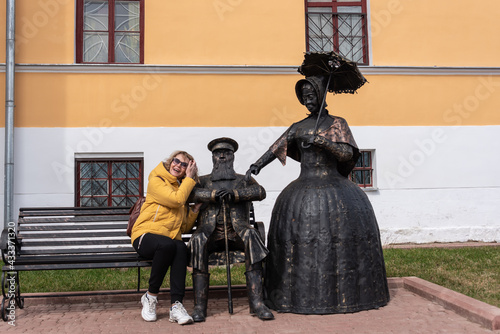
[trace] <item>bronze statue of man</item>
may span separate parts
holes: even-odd
[[[245,175],[237,174],[233,169],[234,155],[238,148],[237,142],[230,138],[223,137],[212,140],[208,145],[208,149],[212,152],[213,169],[211,174],[200,177],[200,182],[194,189],[192,193],[192,202],[204,202],[198,218],[198,225],[188,245],[191,253],[191,262],[193,269],[193,284],[195,300],[194,312],[192,316],[195,322],[205,321],[207,314],[208,288],[209,284],[208,261],[209,253],[225,250],[225,240],[224,221],[226,219],[228,244],[231,250],[240,250],[245,252],[246,278],[250,311],[261,319],[266,320],[274,319],[272,312],[264,305],[262,285],[262,261],[267,256],[268,252],[260,235],[249,223],[251,202],[263,200],[266,195],[264,188],[257,183],[253,178],[246,180]]]

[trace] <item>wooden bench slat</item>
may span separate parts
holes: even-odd
[[[95,237],[128,237],[126,234],[126,229],[89,229],[85,230],[63,229],[57,230],[57,231],[45,229],[46,230],[23,230],[19,235],[22,239],[47,238],[65,238],[78,237],[82,238]]]
[[[22,259],[22,256],[42,254],[45,255],[58,255],[65,254],[69,255],[74,254],[113,253],[131,252],[131,253],[136,251],[130,245],[130,247],[123,245],[119,247],[96,247],[93,245],[91,245],[87,248],[82,246],[73,248],[56,248],[52,247],[42,248],[41,247],[35,248],[30,248],[22,251],[17,259],[18,260]]]
[[[55,211],[50,211],[38,213],[39,212],[26,212],[19,215],[19,219],[28,219],[32,217],[71,217],[84,216],[88,217],[99,216],[110,216],[108,217],[117,216],[121,216],[128,215],[128,211],[124,210],[119,211],[110,213],[102,212],[84,212],[62,211],[59,212]]]
[[[19,225],[27,224],[44,223],[48,223],[81,222],[106,222],[123,221],[128,222],[129,214],[125,215],[120,215],[108,216],[104,215],[82,216],[59,216],[57,217],[53,215],[46,217],[34,216],[26,218],[21,218],[17,221]]]
[[[49,231],[44,231],[48,233],[38,234],[33,233],[27,234],[29,233],[22,233],[23,240],[28,240],[42,237],[47,238],[53,237],[56,238],[72,238],[76,237],[83,238],[111,237],[121,237],[126,236],[126,230],[120,230],[114,231],[104,230],[107,232],[103,233],[99,231],[94,231],[90,230],[84,233],[79,233],[72,231],[63,231],[59,232]],[[130,242],[130,238],[128,241]]]
[[[131,245],[130,240],[114,238],[101,238],[75,238],[53,239],[23,239],[22,247],[39,247],[62,246],[68,246],[101,245]],[[123,238],[127,238],[126,236]]]
[[[39,264],[19,265],[15,265],[14,268],[15,271],[27,271],[50,270],[55,270],[78,269],[93,269],[116,268],[127,268],[146,267],[150,267],[152,263],[146,262],[110,262],[108,263],[87,263],[65,264],[56,265],[54,264]],[[1,270],[6,271],[11,271],[9,267],[5,267]]]
[[[93,215],[128,215],[130,208],[128,207],[75,207],[71,208],[65,207],[43,207],[41,208],[20,208],[20,212],[19,217],[42,216],[52,216],[50,215],[59,216],[84,215],[90,216]]]
[[[38,263],[42,264],[59,263],[78,263],[99,262],[103,262],[146,261],[146,259],[141,258],[137,253],[133,252],[125,253],[115,254],[111,253],[93,254],[84,254],[62,255],[54,255],[46,256],[42,254],[27,255],[22,257],[23,258],[19,260],[14,264],[34,264]]]
[[[72,231],[103,230],[118,230],[123,232],[123,235],[126,235],[127,222],[113,223],[107,223],[105,222],[101,224],[94,223],[90,224],[70,224],[72,225],[64,224],[47,224],[27,225],[27,224],[19,226],[18,230],[21,234],[25,234],[25,232],[34,231]]]

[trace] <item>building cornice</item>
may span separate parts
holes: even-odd
[[[298,75],[297,66],[279,65],[159,65],[95,64],[15,64],[15,72],[38,73],[143,73],[176,74],[252,74],[275,75]],[[458,75],[500,75],[500,67],[436,67],[414,66],[359,66],[361,72],[365,75],[441,75],[449,76]],[[0,64],[0,72],[5,72],[5,64]]]

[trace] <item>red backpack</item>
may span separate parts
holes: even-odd
[[[144,196],[140,196],[136,202],[134,204],[129,211],[129,215],[130,215],[126,232],[129,237],[131,237],[132,230],[135,223],[140,214],[141,208],[145,201],[145,197]],[[161,180],[165,182],[165,180],[160,176],[158,176]]]
[[[130,218],[129,216],[128,224],[126,232],[129,237],[131,236],[131,233],[134,225],[138,217],[139,217],[142,206],[145,201],[145,197],[141,196],[139,198],[134,204],[131,208],[129,212]]]

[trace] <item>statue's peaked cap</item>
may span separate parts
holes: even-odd
[[[236,152],[238,148],[238,143],[234,140],[230,138],[226,137],[223,137],[212,140],[207,146],[208,148],[212,152],[218,149],[228,149],[234,152]]]

